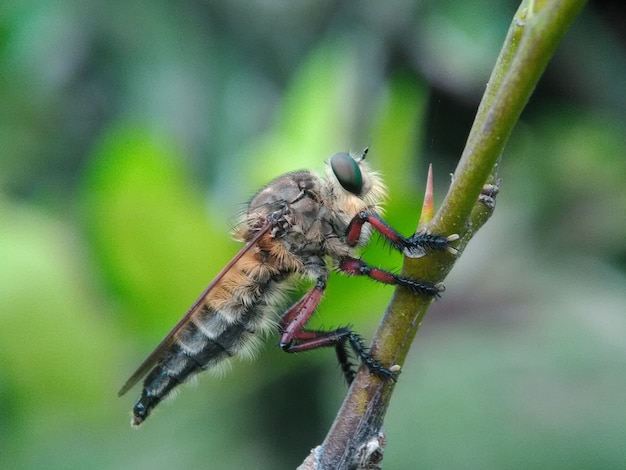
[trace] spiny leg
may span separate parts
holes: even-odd
[[[339,269],[346,274],[356,276],[367,276],[372,279],[387,284],[394,285],[398,285],[410,290],[415,293],[429,296],[438,297],[445,288],[440,284],[434,285],[425,281],[416,280],[404,277],[382,269],[370,266],[362,260],[350,257],[344,257],[339,260]]]
[[[351,384],[355,377],[356,373],[351,362],[347,351],[345,346],[345,342],[340,342],[335,345],[335,349],[336,355],[338,361],[342,372],[348,384]]]
[[[326,279],[319,278],[314,288],[309,291],[286,312],[281,319],[282,333],[279,345],[283,350],[289,353],[295,353],[323,347],[334,347],[341,368],[348,383],[351,383],[355,376],[345,347],[346,341],[371,372],[383,378],[395,380],[397,374],[374,359],[364,345],[360,337],[348,327],[344,327],[329,331],[309,330],[303,329],[311,317],[320,301],[326,286]]]
[[[456,233],[447,237],[441,235],[437,235],[425,233],[417,233],[408,238],[403,236],[385,222],[380,216],[363,211],[361,211],[351,220],[346,233],[348,243],[352,246],[357,245],[364,224],[368,223],[378,232],[397,250],[412,258],[416,258],[426,255],[426,250],[437,251],[447,251],[453,254],[457,253],[456,249],[450,246],[450,242],[457,240],[459,237]]]

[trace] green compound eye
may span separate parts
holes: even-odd
[[[330,162],[331,167],[341,186],[346,190],[357,195],[361,193],[363,188],[363,180],[361,171],[358,164],[351,156],[346,153],[337,153],[331,157]]]

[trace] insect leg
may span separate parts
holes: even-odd
[[[345,346],[345,342],[338,342],[335,347],[336,356],[340,366],[342,372],[348,384],[351,384],[355,377],[356,373],[350,360]]]
[[[449,245],[449,243],[458,239],[458,235],[454,234],[447,237],[439,235],[424,233],[417,233],[408,238],[403,236],[390,226],[378,215],[361,211],[351,221],[347,230],[347,242],[352,246],[356,245],[360,237],[363,225],[367,222],[389,242],[393,247],[407,256],[413,258],[417,258],[425,255],[427,249],[434,251],[447,251],[453,254],[457,254],[457,250]]]
[[[408,289],[417,294],[438,297],[443,290],[442,284],[434,285],[425,281],[416,280],[404,277],[376,267],[372,267],[362,260],[349,257],[344,257],[339,260],[339,269],[346,274],[356,276],[367,276],[372,279],[381,282],[385,284],[398,285]]]
[[[334,347],[343,373],[348,383],[351,383],[355,375],[348,358],[345,343],[347,342],[371,372],[383,378],[395,379],[397,375],[374,359],[364,346],[360,337],[348,327],[344,327],[329,331],[304,330],[304,327],[311,317],[320,301],[326,286],[325,279],[319,278],[315,286],[288,310],[281,319],[282,333],[279,345],[285,352],[295,353],[323,347]]]

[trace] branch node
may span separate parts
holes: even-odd
[[[356,470],[377,470],[381,468],[384,452],[384,448],[386,444],[386,436],[384,430],[381,429],[378,434],[365,443],[359,448],[357,449],[356,454],[357,461]]]

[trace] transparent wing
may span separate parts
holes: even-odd
[[[255,235],[237,254],[218,274],[196,300],[186,313],[166,336],[123,385],[119,391],[117,396],[121,397],[146,375],[156,364],[163,354],[174,342],[175,335],[180,329],[184,327],[191,317],[204,303],[207,296],[215,286],[226,274],[234,265],[238,261],[269,231],[271,225],[268,221]]]

